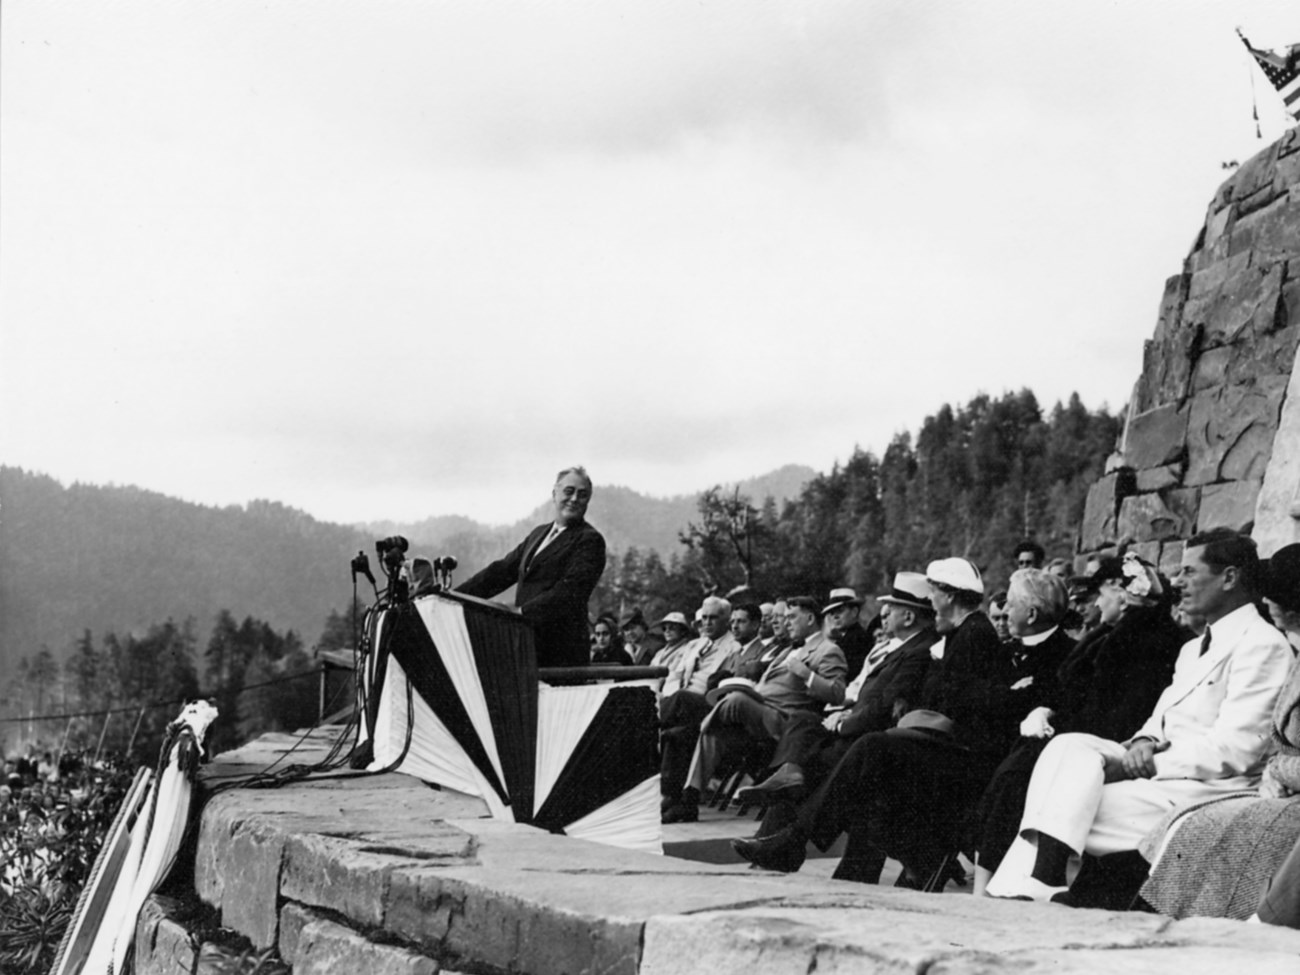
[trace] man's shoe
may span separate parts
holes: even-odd
[[[665,824],[698,822],[699,816],[699,791],[691,786],[682,790],[681,798],[661,809],[661,823]]]
[[[796,826],[789,826],[767,837],[750,839],[732,839],[731,846],[743,859],[760,868],[784,872],[795,872],[802,866],[805,858],[807,838]]]
[[[784,763],[775,772],[761,783],[738,790],[735,797],[741,804],[770,802],[780,799],[789,800],[794,793],[804,790],[805,777],[801,768],[797,764]]]
[[[690,823],[699,822],[699,807],[694,805],[689,806],[680,802],[670,806],[661,813],[661,824]]]

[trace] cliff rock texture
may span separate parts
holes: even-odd
[[[1178,565],[1184,540],[1194,532],[1218,526],[1251,531],[1263,556],[1300,538],[1300,378],[1294,367],[1300,334],[1300,129],[1293,129],[1239,168],[1218,190],[1181,273],[1166,281],[1153,337],[1145,343],[1143,373],[1136,383],[1121,443],[1104,476],[1090,491],[1078,545],[1082,553],[1110,552],[1126,546],[1169,572]]]

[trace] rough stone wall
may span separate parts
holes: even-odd
[[[1169,573],[1179,565],[1184,540],[1196,531],[1218,526],[1251,531],[1264,555],[1300,538],[1300,378],[1294,367],[1300,335],[1300,129],[1293,129],[1239,168],[1218,190],[1181,273],[1167,280],[1153,337],[1145,343],[1143,373],[1136,383],[1119,449],[1088,496],[1078,549],[1084,554],[1132,549]]]

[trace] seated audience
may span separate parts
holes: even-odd
[[[702,723],[681,804],[687,811],[697,809],[699,796],[709,782],[724,748],[742,746],[747,742],[776,742],[791,715],[800,710],[822,711],[827,704],[837,705],[843,700],[846,668],[842,652],[821,630],[820,606],[811,597],[793,597],[787,601],[786,625],[798,647],[768,666],[752,693],[736,690],[717,695],[717,702]]]
[[[829,638],[839,647],[844,655],[850,677],[856,677],[861,671],[863,664],[874,642],[860,623],[860,612],[863,601],[851,587],[833,589],[823,610],[824,617],[829,627]]]
[[[995,630],[1000,641],[1004,643],[1008,643],[1013,641],[1007,622],[1006,610],[1007,590],[1000,590],[989,598],[987,615]]]
[[[656,624],[663,636],[663,645],[654,655],[650,662],[651,666],[672,668],[674,662],[685,648],[695,636],[693,629],[683,613],[677,612],[670,612]]]
[[[975,893],[980,894],[1016,837],[1033,766],[1048,741],[1057,733],[1083,732],[1121,741],[1136,733],[1172,677],[1174,661],[1187,636],[1170,616],[1170,595],[1153,567],[1130,554],[1123,560],[1112,558],[1100,562],[1089,583],[1098,589],[1102,625],[1069,652],[1058,674],[1053,691],[1021,721],[1019,742],[998,767],[975,812]]]
[[[714,596],[706,598],[697,614],[701,629],[701,635],[685,647],[674,660],[661,690],[660,705],[661,747],[662,751],[661,784],[665,822],[692,821],[698,817],[698,812],[682,803],[682,791],[702,721],[711,708],[705,697],[712,675],[737,647],[729,630],[731,607],[727,600]]]
[[[631,665],[632,661],[630,656],[623,648],[616,621],[612,616],[604,615],[597,620],[593,629],[593,641],[591,659],[592,665]]]
[[[1024,540],[1015,547],[1013,555],[1017,569],[1030,568],[1042,568],[1046,557],[1046,553],[1042,546],[1031,540]]]
[[[1038,640],[1014,659],[980,609],[983,584],[975,565],[957,557],[931,562],[926,571],[938,630],[946,635],[943,662],[932,666],[920,708],[907,713],[896,727],[860,737],[809,799],[801,804],[793,824],[767,837],[732,841],[739,855],[762,867],[790,870],[801,866],[807,840],[826,850],[842,832],[849,832],[849,847],[834,876],[868,882],[878,881],[882,853],[903,862],[904,885],[919,886],[936,876],[958,841],[963,816],[1014,739],[1017,719],[1038,701],[1066,649],[1062,636],[1047,621],[1065,611],[1064,585],[1038,570],[1023,570],[1008,602],[1013,622],[1022,618],[1041,628]],[[1024,591],[1024,606],[1011,604],[1018,591]]]
[[[1253,541],[1232,531],[1218,528],[1187,540],[1176,582],[1184,610],[1207,619],[1205,638],[1189,641],[1180,652],[1173,680],[1138,733],[1124,744],[1089,734],[1058,735],[1047,745],[1032,774],[1019,834],[987,887],[990,895],[1071,901],[1067,868],[1085,853],[1100,857],[1125,853],[1125,861],[1137,857],[1138,844],[1172,807],[1251,787],[1258,781],[1269,738],[1270,717],[1292,657],[1288,644],[1254,609],[1260,570]],[[1118,879],[1120,861],[1109,861]]]
[[[1288,894],[1295,896],[1295,879],[1269,880],[1300,839],[1300,666],[1294,662],[1271,715],[1271,753],[1256,792],[1192,804],[1169,814],[1139,847],[1153,864],[1150,876],[1141,889],[1141,897],[1157,911],[1174,917],[1207,916],[1244,919],[1257,911],[1272,922],[1300,926],[1300,918],[1293,913],[1289,922],[1275,920],[1287,913],[1280,907]],[[1300,646],[1300,544],[1278,550],[1268,564],[1262,593],[1275,624],[1286,633],[1292,643]]]
[[[783,804],[789,806],[820,783],[859,736],[891,727],[918,700],[930,662],[930,648],[938,638],[927,580],[922,573],[901,572],[896,575],[892,591],[876,598],[882,606],[883,625],[890,639],[870,652],[860,675],[846,690],[846,701],[852,700],[851,706],[821,716],[809,711],[796,712],[789,717],[769,766],[774,770],[761,784],[739,791],[737,799],[770,803],[771,815],[765,818],[764,833],[772,832],[792,819],[793,809],[778,808]]]
[[[641,666],[649,665],[658,651],[663,645],[663,641],[649,633],[648,626],[640,608],[634,608],[623,620],[620,626],[624,642],[624,647],[634,665]]]
[[[757,681],[762,675],[767,666],[762,659],[767,649],[759,635],[762,617],[760,607],[754,603],[745,603],[733,607],[730,620],[730,632],[737,646],[711,678],[711,685],[715,686],[723,678],[735,676]]]

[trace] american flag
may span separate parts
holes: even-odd
[[[1293,118],[1300,120],[1300,45],[1293,45],[1282,55],[1267,51],[1256,50],[1238,30],[1239,37],[1270,82],[1282,98]]]

